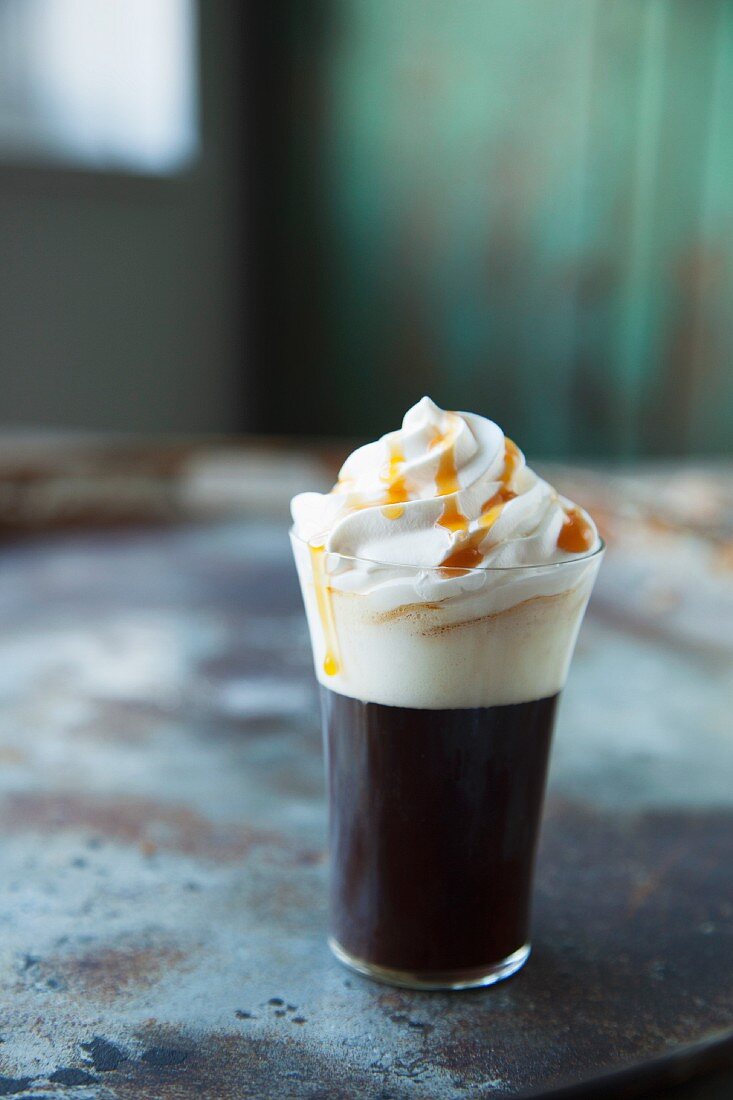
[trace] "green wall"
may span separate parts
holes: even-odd
[[[733,3],[728,0],[339,0],[320,12],[317,37],[302,35],[300,63],[320,85],[318,120],[309,122],[318,138],[318,247],[326,274],[326,335],[317,366],[302,373],[290,427],[369,434],[396,425],[404,408],[425,391],[450,407],[473,408],[495,417],[532,454],[621,455],[724,452],[733,440]],[[290,217],[298,219],[302,195],[294,194]]]

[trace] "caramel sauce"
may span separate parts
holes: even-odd
[[[457,497],[451,497],[445,501],[442,514],[437,521],[438,525],[454,532],[461,532],[467,530],[469,522],[468,518],[459,510]]]
[[[410,499],[410,492],[405,475],[402,471],[405,463],[405,457],[399,441],[389,442],[389,459],[380,478],[387,483],[383,501],[382,514],[387,518],[392,520],[400,518],[404,512],[403,504]]]
[[[518,466],[520,454],[519,450],[515,443],[507,437],[505,437],[505,465],[504,472],[501,479],[504,486],[508,486],[511,482]]]
[[[486,511],[482,513],[478,521],[479,528],[487,529],[493,526],[493,525],[499,517],[503,508],[503,503],[498,503]]]
[[[497,505],[488,512],[480,517],[477,529],[464,535],[459,544],[441,563],[441,569],[462,569],[466,570],[480,566],[484,556],[481,546],[488,536],[488,530],[496,520],[501,512],[503,505]]]
[[[392,505],[401,504],[410,499],[410,494],[403,475],[399,475],[386,487],[384,503]]]
[[[441,562],[441,568],[450,569],[469,569],[479,567],[484,556],[480,548],[486,538],[488,530],[497,520],[505,504],[517,496],[516,492],[508,487],[512,480],[519,461],[519,450],[511,440],[505,438],[505,459],[500,488],[482,506],[477,530],[467,535],[455,549]],[[468,518],[459,513],[455,500],[448,500],[438,524],[451,530],[465,532],[469,524]],[[447,491],[456,492],[458,487],[454,447],[450,447],[441,457],[441,465],[448,454],[452,466],[444,472],[444,481],[450,484],[455,484],[455,488]],[[440,480],[441,468],[435,484],[440,489]]]
[[[464,542],[443,560],[440,567],[441,571],[446,570],[467,570],[478,567],[484,558],[478,544],[487,536],[485,530],[480,530],[472,533]]]
[[[347,513],[357,512],[371,507],[382,506],[382,515],[391,520],[400,518],[404,512],[403,504],[412,498],[406,477],[402,471],[405,460],[399,441],[389,443],[389,457],[380,475],[380,480],[386,484],[383,494],[364,499],[363,493],[358,493],[352,488],[356,482],[354,477],[340,475],[330,494],[339,494],[347,497]]]
[[[309,546],[311,558],[317,606],[326,644],[326,652],[323,664],[323,669],[327,676],[335,676],[340,670],[335,624],[331,602],[330,591],[327,581],[325,566],[325,546]]]
[[[389,452],[389,458],[382,472],[381,476],[382,480],[390,484],[393,483],[398,476],[401,468],[404,464],[405,458],[399,439],[389,441],[387,444]]]
[[[455,440],[457,433],[457,426],[451,426],[448,431],[434,438],[430,444],[430,449],[434,449],[441,444],[446,444],[440,455],[435,479],[437,496],[443,496],[458,492],[460,487],[457,472],[455,449]]]
[[[558,549],[571,553],[582,553],[590,550],[594,540],[593,529],[577,508],[572,508],[568,511],[557,540]]]
[[[430,443],[430,449],[434,449],[444,443],[444,448],[440,455],[435,480],[437,497],[448,497],[444,504],[443,511],[436,524],[454,532],[467,530],[470,521],[460,510],[456,495],[460,488],[457,470],[455,451],[455,441],[460,423],[455,414],[451,414],[451,425],[445,433],[438,434]]]
[[[482,514],[486,513],[497,506],[502,505],[515,498],[518,494],[509,487],[512,481],[518,465],[520,452],[514,442],[505,436],[505,450],[504,469],[500,479],[501,485],[498,491],[482,505]]]
[[[502,487],[490,498],[482,505],[481,510],[482,516],[497,507],[502,505],[517,497],[517,493],[504,487]]]

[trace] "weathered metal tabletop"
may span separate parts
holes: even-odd
[[[539,867],[532,959],[517,978],[487,991],[442,995],[393,990],[350,975],[331,958],[325,943],[325,817],[316,695],[301,608],[282,519],[254,518],[102,533],[81,531],[17,538],[0,548],[0,923],[0,1095],[75,1098],[450,1098],[504,1095],[585,1079],[698,1042],[733,1025],[733,578],[730,531],[720,517],[730,505],[730,478],[722,473],[696,476],[710,507],[691,528],[677,527],[673,516],[646,515],[641,490],[631,510],[616,507],[626,496],[622,478],[606,496],[591,476],[579,477],[578,494],[599,511],[612,544],[581,639],[562,708]]]

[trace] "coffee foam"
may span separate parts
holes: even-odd
[[[378,567],[328,554],[325,566],[334,639],[325,637],[308,546],[296,538],[292,540],[311,634],[317,678],[325,686],[343,695],[380,704],[425,709],[462,708],[511,704],[548,697],[563,689],[577,634],[600,561],[601,554],[536,569],[480,570],[444,577],[440,571],[390,570],[390,586],[384,584]],[[336,648],[335,661],[326,660],[329,646]]]

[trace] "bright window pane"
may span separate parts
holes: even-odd
[[[197,104],[196,22],[194,0],[0,0],[0,157],[4,160],[34,160],[64,162],[92,167],[167,174],[181,168],[194,157],[198,143]]]

